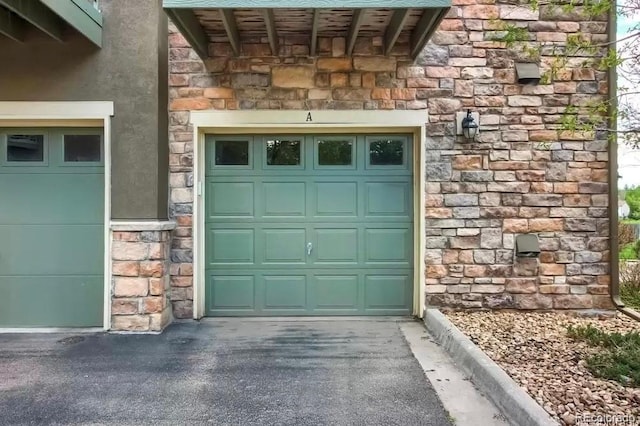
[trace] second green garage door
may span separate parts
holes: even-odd
[[[104,171],[102,129],[0,129],[0,263],[0,327],[97,327],[103,325],[104,284]]]
[[[210,136],[206,137],[206,192],[205,196],[206,258],[206,314],[210,316],[331,315],[407,315],[412,313],[413,276],[412,138],[403,135],[257,136]]]

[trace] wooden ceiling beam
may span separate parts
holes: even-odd
[[[196,52],[202,60],[209,58],[208,49],[209,40],[193,11],[186,9],[166,9],[165,11],[171,20]]]
[[[317,52],[318,34],[319,21],[320,9],[314,9],[313,14],[312,29],[311,33],[310,50],[310,56],[316,56]]]
[[[384,51],[385,55],[389,55],[397,41],[397,40],[401,33],[409,16],[410,9],[404,8],[406,9],[399,9],[395,10],[392,16],[389,24],[386,30],[384,38]]]
[[[353,15],[349,31],[347,36],[346,43],[346,53],[348,56],[352,55],[359,32],[364,20],[366,13],[366,9],[354,9]]]
[[[40,2],[31,0],[27,1],[17,0],[0,0],[0,6],[4,7],[39,29],[56,40],[62,42],[63,40],[63,23],[60,18]]]
[[[263,10],[263,14],[266,27],[267,35],[271,50],[273,56],[277,56],[279,53],[279,42],[273,9],[269,8]]]
[[[23,42],[25,33],[25,21],[21,19],[17,16],[13,14],[8,10],[0,8],[0,33],[14,40],[14,41]]]
[[[238,31],[234,13],[232,9],[219,9],[220,16],[222,20],[223,24],[233,51],[236,56],[239,56],[241,51],[241,45],[239,31]]]
[[[421,17],[415,27],[411,36],[410,52],[410,56],[415,59],[422,51],[433,33],[437,28],[444,17],[448,12],[450,8],[446,8],[442,9],[425,9]]]

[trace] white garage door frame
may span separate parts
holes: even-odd
[[[408,133],[413,135],[413,156],[414,160],[413,175],[414,236],[413,283],[413,315],[422,318],[425,307],[425,205],[425,169],[424,154],[426,134],[425,126],[428,121],[428,114],[426,110],[361,111],[307,111],[303,110],[287,111],[192,111],[190,115],[194,138],[194,180],[195,184],[193,214],[194,231],[193,236],[194,301],[193,318],[198,320],[204,316],[205,308],[205,212],[205,193],[204,188],[205,174],[205,134],[274,134],[286,132],[301,134],[342,133],[347,132],[354,134],[387,133]]]
[[[111,305],[111,263],[110,248],[111,188],[111,118],[114,114],[114,101],[53,101],[49,102],[1,101],[0,106],[0,127],[98,127],[103,129],[104,147],[104,282],[104,304],[102,329],[106,331],[110,329]],[[17,329],[3,328],[0,332],[55,332],[63,330],[58,328],[21,328]],[[74,328],[74,332],[84,331]],[[96,329],[87,329],[88,332]]]

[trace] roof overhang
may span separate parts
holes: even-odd
[[[61,42],[64,41],[64,35],[68,27],[72,27],[98,47],[102,47],[102,26],[103,22],[102,15],[96,8],[92,0],[0,0],[0,34],[22,43],[29,25],[35,27],[52,38]]]
[[[203,60],[209,57],[209,44],[214,43],[229,43],[235,56],[242,56],[242,43],[253,43],[262,39],[267,39],[273,56],[279,56],[281,38],[288,37],[307,40],[310,56],[317,56],[318,39],[322,37],[346,37],[345,54],[352,55],[358,37],[381,37],[383,42],[382,50],[385,55],[389,55],[399,39],[408,40],[410,56],[416,58],[452,5],[450,0],[282,0],[163,0],[163,8],[179,30]]]

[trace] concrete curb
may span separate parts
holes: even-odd
[[[504,371],[456,327],[438,309],[426,309],[424,319],[426,327],[440,345],[445,349],[460,368],[470,375],[472,381],[496,406],[507,418],[510,424],[521,426],[558,426],[557,422],[552,419],[549,414]]]

